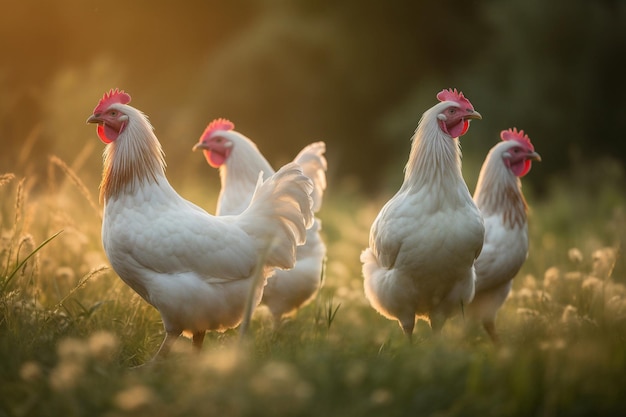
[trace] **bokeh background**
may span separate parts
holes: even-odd
[[[149,115],[167,155],[168,173],[175,187],[219,187],[218,175],[207,168],[202,157],[190,150],[209,120],[219,117],[231,118],[237,129],[254,140],[275,167],[291,159],[304,145],[315,140],[327,141],[330,192],[348,186],[370,194],[398,188],[409,149],[409,140],[423,111],[435,103],[435,94],[443,88],[455,87],[463,91],[483,117],[463,139],[464,173],[471,191],[487,150],[499,140],[499,131],[513,126],[526,130],[544,159],[524,181],[537,198],[550,191],[551,179],[568,175],[592,183],[623,176],[626,145],[622,129],[626,121],[626,81],[620,61],[626,51],[626,2],[619,0],[401,1],[337,0],[230,0],[226,1],[94,0],[0,0],[0,171],[45,178],[49,155],[56,155],[72,166],[90,188],[96,188],[100,174],[102,145],[85,121],[103,93],[116,86],[133,95],[133,104]]]
[[[106,0],[0,0],[0,416],[183,416],[196,415],[253,416],[515,416],[623,416],[626,379],[626,184],[625,163],[626,79],[621,61],[626,53],[626,0],[402,0]],[[179,193],[212,212],[219,187],[219,176],[192,147],[209,121],[220,116],[233,120],[238,130],[253,139],[275,167],[293,158],[304,145],[320,139],[327,142],[328,186],[320,216],[328,255],[323,285],[317,298],[275,332],[261,310],[252,322],[250,346],[241,357],[234,348],[239,332],[208,333],[202,355],[189,355],[189,341],[181,340],[175,356],[157,369],[127,369],[150,359],[163,339],[161,316],[111,271],[100,241],[102,204],[97,203],[103,148],[93,126],[84,123],[104,92],[116,86],[131,93],[134,106],[148,114],[166,153],[169,180]],[[407,344],[397,324],[380,317],[364,297],[359,257],[376,214],[401,183],[412,135],[422,113],[436,102],[437,91],[452,87],[462,90],[483,116],[462,139],[464,176],[472,192],[483,160],[503,129],[515,127],[526,130],[543,158],[522,181],[529,206],[529,257],[513,282],[513,291],[498,316],[503,345],[495,350],[482,330],[466,328],[463,316],[452,318],[441,337],[433,338],[426,322],[419,322],[413,345]]]

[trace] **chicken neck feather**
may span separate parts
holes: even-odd
[[[153,132],[153,128],[145,116],[139,111],[129,106],[125,106],[125,111],[129,116],[131,121],[126,127],[125,132],[128,137],[127,140],[110,142],[106,147],[103,156],[103,174],[100,186],[100,200],[106,200],[128,191],[132,191],[136,187],[144,183],[157,182],[159,177],[164,176],[166,164],[163,151],[159,142]]]

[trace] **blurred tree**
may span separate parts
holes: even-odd
[[[308,141],[321,139],[327,141],[331,172],[340,177],[355,176],[370,188],[381,184],[380,172],[395,156],[379,129],[380,119],[418,84],[435,73],[444,78],[472,56],[474,47],[486,33],[475,8],[468,4],[452,6],[453,2],[386,2],[353,0],[344,2],[324,1],[308,1],[285,3],[268,2],[265,10],[254,24],[211,56],[203,72],[192,86],[186,113],[191,108],[205,108],[204,123],[217,116],[230,117],[242,132],[251,136],[266,153],[279,155],[280,162],[288,160]],[[413,114],[412,121],[414,128],[421,114]],[[432,19],[432,16],[446,16],[445,20]]]
[[[615,129],[626,117],[626,103],[615,92],[625,90],[626,84],[615,61],[616,56],[626,53],[626,3],[610,1],[577,1],[555,0],[547,3],[539,0],[517,0],[512,2],[490,2],[484,10],[493,32],[480,57],[466,74],[462,83],[473,86],[484,118],[477,130],[483,132],[484,150],[488,149],[497,139],[499,130],[515,126],[526,130],[544,159],[544,164],[537,164],[537,171],[526,180],[545,192],[548,176],[573,169],[584,169],[580,159],[609,154],[626,162],[625,141],[615,139]]]
[[[33,0],[5,3],[0,18],[0,127],[2,171],[26,170],[15,161],[25,141],[30,140],[29,169],[43,171],[47,154],[83,144],[84,119],[102,93],[112,87],[127,88],[137,106],[149,114],[164,145],[173,177],[207,176],[203,160],[188,150],[213,117],[231,117],[239,130],[253,138],[274,165],[286,162],[310,140],[327,141],[331,181],[354,177],[371,191],[397,183],[408,154],[409,140],[423,111],[433,104],[435,93],[450,86],[464,90],[485,118],[474,125],[464,148],[464,171],[470,185],[488,149],[497,141],[499,131],[513,126],[526,129],[544,158],[527,181],[541,188],[546,177],[578,166],[579,160],[608,154],[626,163],[626,148],[618,129],[626,115],[626,104],[620,95],[626,83],[616,59],[626,51],[626,2],[613,0],[528,0],[459,2],[448,0],[433,2],[354,0],[308,0],[281,2],[272,0],[190,1],[183,4],[150,0],[97,2],[66,0],[48,4]]]

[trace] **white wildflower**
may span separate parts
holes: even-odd
[[[110,332],[102,330],[94,333],[90,336],[87,342],[88,350],[92,357],[103,362],[110,362],[114,357],[118,350],[119,344],[118,338]]]
[[[531,302],[534,298],[534,291],[531,290],[527,288],[522,288],[515,292],[515,298],[519,301],[523,303],[527,303]]]
[[[313,395],[313,389],[311,385],[301,377],[296,367],[290,364],[282,362],[270,362],[262,368],[250,381],[250,387],[255,394],[267,400],[269,405],[273,408],[272,411],[279,414],[289,409],[300,406]]]
[[[156,396],[150,388],[142,385],[136,385],[120,392],[115,396],[114,401],[115,405],[121,410],[130,412],[139,410],[155,402]]]
[[[203,355],[200,365],[211,371],[215,372],[221,376],[224,376],[230,374],[241,365],[242,360],[246,359],[241,355],[239,349],[220,349],[222,350],[208,352],[207,354]]]
[[[612,275],[613,269],[615,265],[616,257],[616,250],[610,247],[606,247],[597,250],[593,252],[592,257],[593,264],[592,271],[592,275],[600,279],[606,279]]]
[[[60,341],[57,346],[57,353],[60,363],[66,363],[64,362],[75,364],[83,367],[89,358],[89,350],[87,344],[82,340],[75,338],[68,337]]]
[[[569,271],[571,272],[566,272],[564,275],[565,280],[569,282],[576,282],[576,281],[580,282],[583,280],[584,276],[582,272],[578,271]]]
[[[518,308],[516,312],[522,318],[527,320],[532,319],[539,316],[540,313],[536,310],[528,308]]]
[[[43,375],[41,367],[38,362],[32,361],[28,361],[23,363],[21,367],[19,372],[21,379],[27,382],[33,382],[39,380]]]
[[[618,319],[626,316],[626,299],[619,295],[614,295],[606,302],[607,312],[612,318],[616,318]]]
[[[565,324],[578,324],[579,322],[578,312],[577,308],[571,305],[567,305],[564,309],[561,317],[561,321]]]
[[[603,291],[604,287],[604,281],[594,276],[590,276],[585,279],[582,283],[581,288],[586,292],[593,294],[597,294]]]
[[[551,267],[546,270],[544,274],[543,287],[547,290],[553,290],[557,288],[559,283],[561,279],[561,274],[560,270],[556,267]]]
[[[49,382],[52,389],[56,391],[65,391],[73,389],[77,385],[80,378],[84,373],[84,368],[82,364],[65,361],[59,363],[51,372],[49,376]]]
[[[583,259],[583,255],[581,251],[577,248],[570,248],[568,251],[568,257],[571,262],[575,264],[579,264],[582,263]]]
[[[531,290],[536,290],[538,286],[536,278],[532,275],[530,274],[526,274],[528,275],[525,275],[522,281],[522,286]]]

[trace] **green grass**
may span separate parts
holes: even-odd
[[[514,290],[497,317],[503,345],[494,347],[481,329],[458,316],[449,321],[440,336],[434,338],[425,322],[417,325],[413,345],[408,343],[397,324],[375,313],[364,298],[358,253],[366,246],[369,226],[384,201],[366,199],[346,187],[329,192],[322,214],[328,253],[324,286],[317,299],[274,332],[270,315],[263,308],[255,312],[245,343],[240,343],[238,330],[208,334],[201,355],[192,354],[189,340],[180,338],[171,357],[156,366],[132,368],[150,359],[162,341],[163,331],[158,313],[126,287],[109,267],[100,245],[100,212],[83,184],[62,161],[50,161],[68,174],[66,185],[32,192],[33,184],[9,175],[0,176],[0,395],[0,416],[181,416],[204,415],[229,416],[407,416],[582,416],[619,415],[624,409],[623,394],[626,383],[626,295],[624,265],[618,249],[625,233],[623,183],[621,176],[602,187],[573,185],[577,179],[554,181],[549,198],[539,201],[527,194],[532,208],[530,257],[514,283]]]

